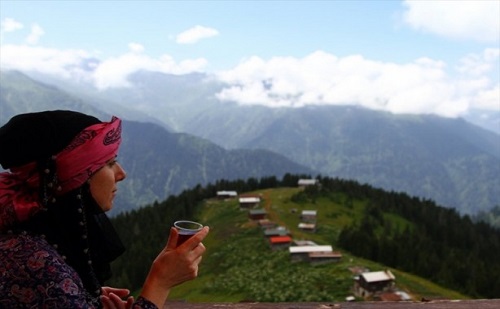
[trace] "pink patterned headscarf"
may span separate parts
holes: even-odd
[[[92,125],[86,128],[75,137],[66,148],[51,158],[55,161],[57,182],[56,195],[60,196],[81,186],[97,171],[101,168],[111,159],[117,155],[121,139],[121,120],[114,116],[110,122],[104,122]],[[10,168],[11,172],[0,173],[0,230],[4,230],[18,222],[25,221],[44,207],[40,195],[41,178],[38,169],[37,162],[32,162],[22,166]]]

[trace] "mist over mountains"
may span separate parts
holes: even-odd
[[[232,179],[291,173],[319,174],[355,180],[388,190],[401,191],[424,198],[431,199],[446,207],[452,207],[464,213],[474,213],[500,205],[500,136],[459,118],[446,118],[430,115],[398,115],[351,106],[313,106],[298,108],[270,108],[262,106],[244,106],[231,102],[219,102],[216,94],[224,87],[222,83],[203,74],[172,75],[142,71],[129,76],[130,87],[98,90],[83,83],[64,82],[58,79],[33,75],[29,78],[18,72],[1,72],[0,124],[4,124],[13,114],[44,109],[69,108],[94,114],[101,118],[113,113],[136,123],[127,122],[122,153],[124,164],[133,176],[125,185],[129,194],[142,195],[121,197],[146,203],[190,186],[228,177]]]

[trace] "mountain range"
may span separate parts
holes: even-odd
[[[282,176],[287,173],[314,174],[313,170],[298,164],[278,154],[265,150],[227,150],[207,140],[189,134],[173,132],[153,122],[144,122],[123,120],[122,144],[118,159],[126,169],[127,179],[119,185],[119,192],[115,202],[117,206],[110,213],[111,215],[136,208],[157,201],[161,201],[186,189],[223,179],[230,180],[252,177],[259,178],[273,175]],[[110,119],[111,115],[75,96],[64,92],[52,86],[34,80],[18,72],[2,72],[0,87],[0,125],[4,124],[15,114],[45,110],[62,109],[76,110],[93,115],[104,121]],[[115,113],[120,116],[124,113]]]
[[[129,168],[129,180],[124,183],[126,194],[121,198],[139,205],[163,198],[191,186],[223,179],[232,179],[273,175],[280,176],[286,173],[318,174],[354,180],[388,190],[406,192],[470,214],[490,209],[500,202],[500,135],[477,126],[460,118],[445,118],[432,115],[398,115],[351,106],[313,106],[298,108],[273,108],[251,105],[242,106],[234,102],[221,102],[216,96],[225,85],[205,74],[172,75],[143,71],[129,75],[129,87],[116,89],[98,90],[85,83],[66,81],[53,77],[10,71],[1,73],[0,124],[4,123],[14,114],[38,110],[68,108],[90,113],[102,118],[114,114],[127,119],[121,156],[125,166]],[[124,208],[134,208],[131,204]]]

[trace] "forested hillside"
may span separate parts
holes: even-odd
[[[467,217],[462,217],[455,211],[441,207],[429,200],[424,200],[401,193],[388,192],[352,181],[320,177],[321,187],[303,190],[296,187],[299,176],[286,174],[281,180],[274,177],[233,181],[221,181],[203,187],[199,186],[148,207],[119,215],[113,220],[128,249],[125,255],[113,264],[115,276],[112,284],[139,289],[153,259],[166,242],[169,229],[173,222],[180,218],[196,219],[212,227],[205,243],[208,249],[198,279],[175,289],[171,297],[196,301],[240,301],[246,299],[261,301],[314,301],[343,300],[350,292],[353,277],[347,269],[355,265],[373,269],[392,268],[396,274],[398,285],[419,297],[459,298],[463,296],[414,277],[410,273],[426,278],[440,285],[472,297],[499,297],[500,271],[500,231],[481,223],[475,224]],[[341,263],[312,267],[303,263],[290,264],[287,252],[272,253],[262,236],[260,228],[252,224],[245,213],[239,209],[237,201],[221,202],[213,199],[219,190],[234,190],[240,193],[251,192],[263,195],[265,208],[271,219],[291,229],[294,238],[303,239],[307,237],[320,244],[329,244],[343,252],[344,257]],[[317,233],[305,234],[297,229],[296,209],[317,209],[319,213]],[[295,293],[282,293],[289,290]]]

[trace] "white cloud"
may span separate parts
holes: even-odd
[[[140,53],[144,52],[145,49],[144,46],[138,43],[135,43],[133,42],[128,44],[129,50],[134,53]]]
[[[127,79],[129,74],[139,70],[148,70],[174,74],[184,74],[202,70],[208,64],[205,58],[189,59],[177,62],[166,54],[156,59],[141,53],[144,48],[140,44],[132,43],[128,46],[131,51],[120,56],[95,62],[93,70],[81,66],[89,59],[94,58],[91,54],[82,50],[61,50],[25,45],[0,45],[0,68],[5,69],[11,69],[30,72],[34,71],[57,76],[63,78],[69,78],[90,81],[100,89],[112,87],[125,87],[129,86]]]
[[[316,104],[344,105],[349,104],[397,113],[431,113],[451,117],[463,115],[471,108],[495,111],[500,111],[499,61],[500,49],[486,49],[483,53],[466,55],[458,67],[451,67],[444,62],[422,57],[406,64],[375,61],[356,55],[340,57],[321,51],[314,52],[303,58],[285,57],[276,57],[266,60],[254,56],[243,61],[231,70],[217,73],[217,77],[229,85],[216,95],[221,100],[234,101],[240,104],[256,104],[274,107],[297,107]],[[59,50],[27,45],[0,45],[0,68],[25,71],[33,71],[92,82],[100,89],[130,86],[127,79],[130,74],[139,70],[147,70],[173,74],[184,74],[203,71],[207,65],[207,60],[203,58],[175,61],[169,54],[154,58],[143,53],[144,47],[137,43],[130,43],[128,52],[119,56],[92,62],[92,66],[85,65],[91,59],[95,59],[95,55],[83,50]]]
[[[400,64],[372,61],[357,55],[340,58],[318,50],[302,59],[286,57],[274,57],[267,61],[257,57],[248,58],[232,70],[218,73],[219,78],[230,85],[217,94],[220,100],[233,101],[243,104],[258,104],[273,107],[299,107],[307,105],[320,104],[340,105],[355,104],[369,108],[399,113],[432,113],[448,117],[455,117],[463,114],[473,105],[499,110],[494,104],[495,98],[495,87],[487,74],[496,66],[485,66],[480,73],[465,71],[458,75],[450,74],[449,69],[445,63],[426,58],[422,58],[406,64]],[[480,59],[486,59],[485,55],[491,56],[492,50],[487,50]]]
[[[201,58],[192,60],[187,60],[176,63],[169,55],[163,55],[158,60],[145,55],[132,52],[118,57],[105,60],[98,66],[93,75],[96,87],[102,89],[113,87],[129,87],[130,85],[127,79],[130,74],[140,70],[147,70],[175,74],[183,74],[201,70],[207,64],[206,60]]]
[[[407,9],[404,14],[404,21],[414,28],[420,30],[437,34],[441,36],[457,39],[470,39],[485,42],[498,42],[500,39],[500,1],[476,0],[459,0],[455,1],[447,0],[419,1],[410,1],[408,0],[403,3]]]
[[[44,30],[37,24],[34,24],[31,29],[31,32],[26,39],[26,42],[29,44],[33,45],[37,44],[41,36],[45,34]]]
[[[0,26],[0,32],[3,33],[11,32],[22,29],[24,27],[23,24],[17,21],[12,18],[5,18],[1,21]]]
[[[180,44],[192,44],[197,42],[202,39],[217,36],[219,33],[216,29],[205,27],[198,25],[181,33],[176,36],[176,42]]]
[[[500,65],[499,61],[500,57],[500,48],[488,48],[481,54],[471,54],[461,59],[460,64],[458,71],[464,74],[468,74],[478,76],[480,76],[493,70],[496,69],[500,70]]]
[[[494,88],[482,90],[478,91],[473,99],[472,103],[474,107],[478,109],[487,110],[500,111],[500,84],[497,84]]]
[[[21,45],[2,45],[0,48],[0,67],[3,69],[11,69],[23,71],[36,71],[48,74],[56,75],[65,78],[70,78],[75,72],[72,71],[86,58],[90,56],[88,53],[82,50],[60,50],[35,46]]]

